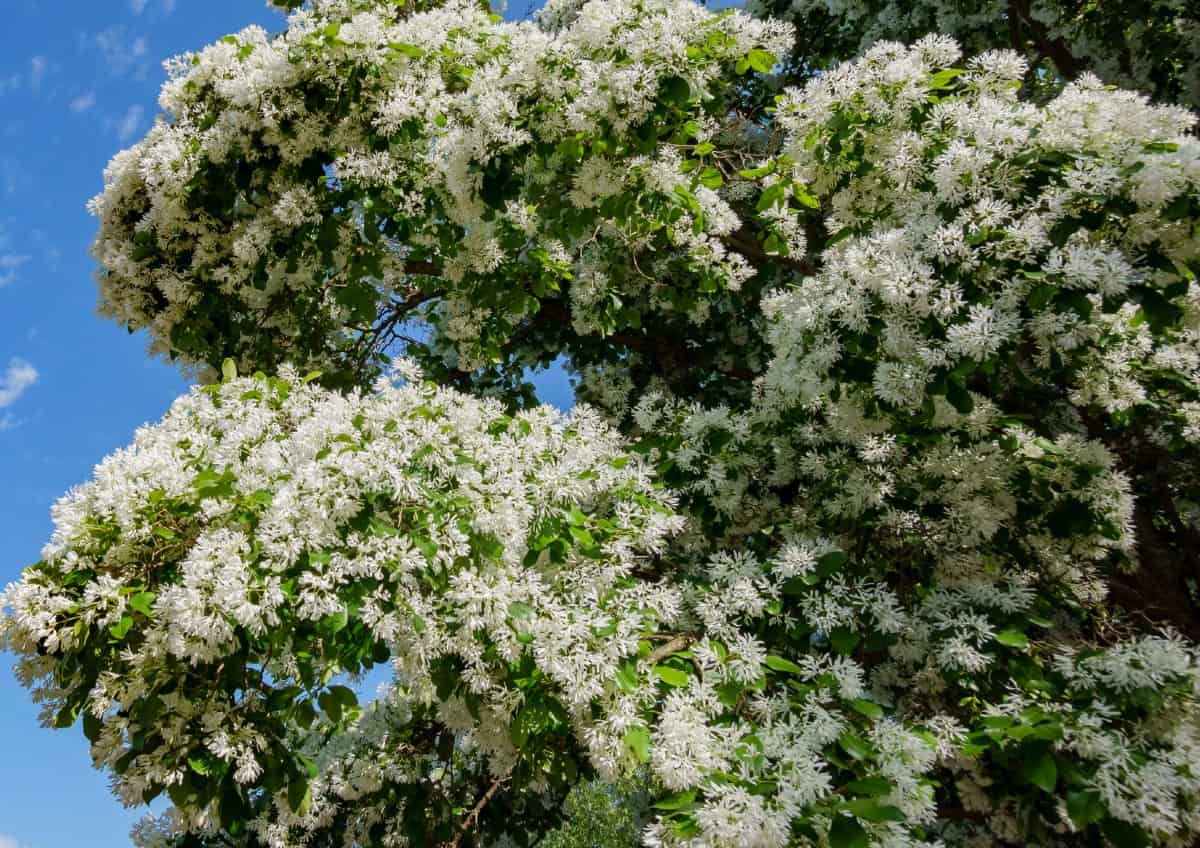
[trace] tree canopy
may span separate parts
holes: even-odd
[[[170,796],[172,810],[134,832],[140,846],[650,845],[654,846],[1187,845],[1200,834],[1200,503],[1200,148],[1193,114],[1170,101],[1196,102],[1195,18],[1164,1],[1141,30],[1113,6],[979,4],[939,23],[938,4],[807,4],[714,12],[687,0],[554,0],[532,22],[507,22],[475,2],[293,1],[282,33],[248,29],[171,63],[159,123],[110,165],[94,210],[101,310],[197,375],[201,384],[56,506],[54,539],[4,596],[3,640],[53,726],[80,724],[124,803]],[[530,370],[555,363],[571,370],[581,406],[567,416],[537,403]],[[346,683],[385,662],[395,674],[388,693],[363,706]]]
[[[750,0],[747,7],[760,16],[776,16],[796,23],[796,38],[787,58],[789,78],[804,79],[866,49],[882,40],[912,41],[932,31],[952,35],[971,54],[999,48],[1014,51],[1029,61],[1026,73],[1027,96],[1052,92],[1062,80],[1072,80],[1085,73],[1093,73],[1108,83],[1142,91],[1157,101],[1184,103],[1193,108],[1200,104],[1200,16],[1194,4],[1179,0],[963,0],[951,3],[931,0]]]

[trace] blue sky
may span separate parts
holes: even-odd
[[[102,169],[114,153],[141,137],[154,120],[164,58],[204,45],[254,22],[277,31],[283,20],[260,0],[3,0],[5,25],[0,32],[0,539],[0,585],[16,580],[24,566],[35,561],[50,532],[49,507],[68,488],[89,478],[92,467],[107,454],[129,442],[137,425],[158,419],[186,384],[173,368],[145,356],[145,341],[96,316],[92,260],[86,251],[96,229],[84,206],[102,187]],[[81,730],[52,731],[38,726],[36,709],[10,673],[11,658],[0,658],[0,848],[105,848],[128,845],[128,828],[144,811],[123,809],[108,791],[105,776],[92,770]],[[543,383],[547,400],[561,402],[569,395],[560,373]],[[528,3],[514,0],[509,14],[524,14]]]

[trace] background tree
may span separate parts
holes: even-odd
[[[294,9],[278,37],[252,28],[174,62],[161,101],[168,118],[112,163],[98,199],[101,308],[206,382],[57,505],[55,539],[6,595],[5,641],[53,725],[81,724],[127,804],[169,794],[172,813],[139,829],[139,843],[270,845],[588,844],[592,838],[657,845],[1186,844],[1200,831],[1200,657],[1187,582],[1196,552],[1200,419],[1200,153],[1191,113],[1080,77],[1051,91],[1020,53],[991,50],[968,60],[948,36],[881,44],[801,85],[778,59],[799,42],[790,25],[673,0],[550,3],[535,23],[506,24],[476,4],[325,0]],[[566,418],[536,403],[528,369],[563,359],[587,408]],[[364,709],[342,679],[385,661],[396,671],[392,692]]]

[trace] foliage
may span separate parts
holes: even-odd
[[[793,42],[788,26],[673,0],[552,2],[535,23],[506,24],[470,3],[410,6],[378,0],[322,0],[295,11],[277,38],[252,28],[176,63],[162,100],[171,117],[111,164],[96,210],[103,308],[207,380],[61,502],[45,557],[6,591],[3,637],[53,725],[78,720],[127,803],[170,794],[173,811],[135,834],[141,845],[628,845],[635,835],[650,846],[1185,845],[1200,833],[1200,627],[1180,585],[1200,545],[1200,148],[1189,112],[1104,86],[1090,73],[1053,87],[1017,53],[989,50],[967,60],[945,35],[879,45],[801,85],[777,59]],[[583,406],[566,418],[535,403],[526,370],[561,356],[573,371]],[[387,695],[363,709],[344,678],[386,661],[396,673]],[[407,357],[379,378],[398,346]]]
[[[1200,19],[1195,4],[1180,0],[961,0],[953,3],[924,0],[750,0],[748,7],[756,14],[780,17],[796,24],[797,39],[786,60],[791,77],[804,79],[884,40],[912,41],[932,31],[953,36],[972,54],[1003,46],[1025,56],[1032,66],[1026,80],[1037,90],[1054,89],[1057,81],[1074,79],[1088,71],[1109,83],[1144,92],[1161,101],[1200,106]]]

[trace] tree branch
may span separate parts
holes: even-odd
[[[731,249],[750,260],[757,266],[776,264],[795,270],[805,275],[811,275],[817,272],[816,266],[809,260],[768,253],[754,240],[746,235],[741,230],[723,237],[722,241]]]
[[[468,831],[476,825],[479,817],[485,807],[508,778],[497,778],[492,783],[490,787],[459,825],[459,831],[452,840],[446,844],[446,848],[457,848]]]
[[[442,276],[442,271],[441,267],[431,262],[419,260],[406,260],[404,264],[404,271],[408,274],[415,274],[438,277]]]
[[[694,642],[697,638],[695,634],[682,634],[675,637],[665,644],[654,650],[647,656],[646,661],[651,664],[655,664],[666,657],[680,650],[682,650]]]
[[[1074,80],[1078,75],[1080,70],[1078,62],[1061,38],[1051,39],[1044,26],[1032,16],[1029,6],[1029,0],[1009,0],[1008,11],[1010,18],[1015,15],[1024,23],[1042,56],[1051,60],[1061,75],[1068,80]]]

